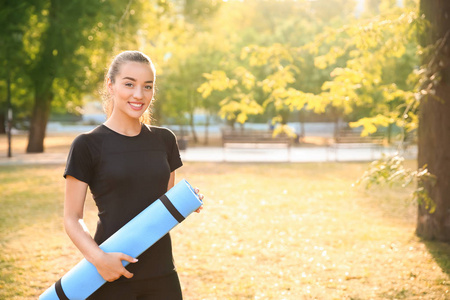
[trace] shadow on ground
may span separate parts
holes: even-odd
[[[422,240],[429,252],[433,257],[437,264],[439,265],[443,272],[450,276],[450,243],[439,242],[435,241],[430,241]]]

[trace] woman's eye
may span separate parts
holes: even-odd
[[[152,86],[151,85],[147,85],[146,87],[145,85],[145,89],[150,90],[152,89]]]
[[[128,87],[133,87],[133,84],[131,83],[125,83],[125,86]]]

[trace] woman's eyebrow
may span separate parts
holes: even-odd
[[[137,80],[131,77],[123,77],[125,78],[121,78],[125,80],[125,79],[133,81],[135,81]],[[145,83],[153,83],[153,80],[147,80],[149,81],[145,81]]]

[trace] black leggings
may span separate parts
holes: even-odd
[[[129,281],[109,282],[105,284],[88,298],[88,300],[146,300],[182,300],[182,295],[181,288],[178,276],[176,272],[167,276],[143,280]]]

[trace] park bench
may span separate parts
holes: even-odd
[[[189,135],[187,131],[183,130],[172,130],[174,133],[177,139],[178,147],[179,145],[179,150],[186,150],[188,146],[189,139]]]
[[[222,129],[221,133],[222,135],[222,143],[223,149],[236,148],[250,148],[257,149],[286,148],[288,152],[288,160],[290,160],[290,150],[292,143],[292,138],[291,138],[285,134],[281,134],[274,136],[272,131],[252,130],[242,130]]]
[[[341,148],[371,148],[371,154],[373,160],[375,150],[381,150],[383,147],[385,138],[384,134],[378,133],[373,134],[365,136],[361,136],[361,132],[354,130],[350,128],[344,128],[337,131],[334,138],[333,142],[329,145],[328,149],[332,150],[335,156],[335,160],[338,160],[337,150]]]

